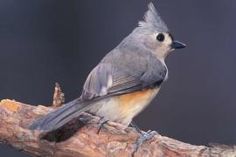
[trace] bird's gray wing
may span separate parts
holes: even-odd
[[[81,98],[84,100],[92,100],[97,98],[101,98],[113,95],[118,95],[132,92],[140,90],[145,88],[160,85],[164,81],[167,70],[165,66],[156,58],[148,58],[145,64],[140,64],[136,63],[136,66],[125,66],[116,64],[108,63],[101,63],[96,66],[89,75],[84,85],[82,94]]]
[[[158,86],[162,83],[165,78],[167,71],[166,67],[160,61],[150,54],[140,53],[133,51],[128,52],[124,51],[119,51],[118,53],[110,54],[101,62],[95,67],[89,75],[84,85],[83,90],[81,97],[68,103],[64,105],[58,109],[39,119],[32,124],[30,128],[43,130],[49,132],[57,129],[64,125],[76,117],[80,116],[82,112],[89,110],[93,105],[95,103],[89,103],[92,101],[97,101],[104,98],[115,95],[125,94],[144,89],[149,87]],[[111,56],[116,55],[118,56]]]

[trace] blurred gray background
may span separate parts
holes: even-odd
[[[0,0],[0,99],[8,98],[31,104],[51,104],[54,85],[56,81],[60,83],[66,95],[66,101],[71,100],[79,96],[85,79],[89,72],[100,60],[105,54],[113,48],[127,35],[132,31],[147,9],[148,0],[101,0],[97,1],[93,0],[20,0]],[[169,79],[163,86],[159,95],[145,111],[136,118],[136,123],[143,129],[157,130],[161,134],[194,144],[205,144],[212,142],[231,144],[236,143],[236,96],[235,89],[236,73],[235,69],[236,65],[236,39],[236,0],[181,0],[177,1],[171,0],[155,0],[155,5],[168,25],[175,38],[188,44],[188,48],[174,52],[167,60],[169,71]],[[28,156],[6,146],[0,145],[0,155],[22,157]]]

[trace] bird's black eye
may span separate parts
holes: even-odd
[[[159,33],[156,37],[156,38],[158,41],[163,42],[165,39],[165,37],[163,33]]]

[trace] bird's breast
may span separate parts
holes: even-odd
[[[151,102],[158,92],[160,88],[160,87],[156,88],[144,89],[145,90],[130,93],[112,97],[102,100],[98,102],[93,106],[95,107],[91,109],[90,112],[102,117],[106,118],[108,120],[118,122],[127,125],[131,122],[134,117],[139,113]]]
[[[149,89],[144,89],[144,90],[131,93],[122,95],[118,97],[119,107],[120,112],[123,118],[129,120],[127,119],[131,119],[139,113],[151,102],[158,92],[160,88],[153,88]]]

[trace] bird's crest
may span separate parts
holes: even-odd
[[[159,32],[168,32],[168,30],[167,26],[163,20],[161,18],[154,5],[152,4],[154,3],[149,3],[148,7],[148,11],[146,12],[144,16],[144,20],[139,22],[139,26],[142,27],[152,29],[154,29]]]

